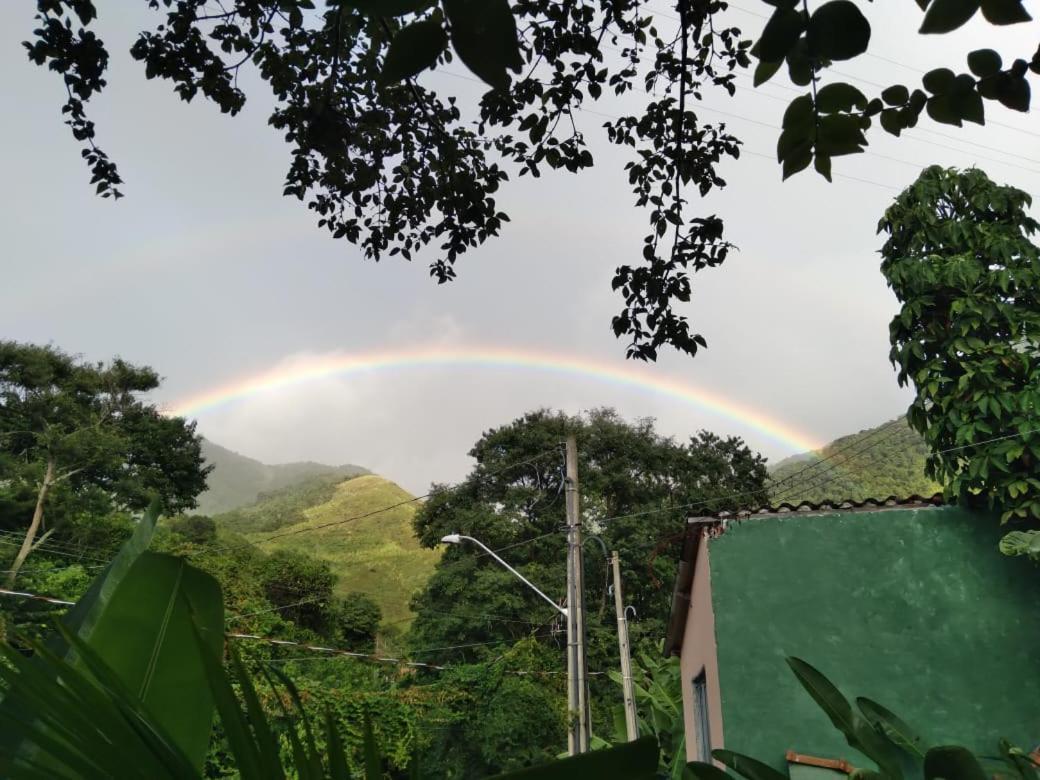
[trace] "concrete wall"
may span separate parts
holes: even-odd
[[[711,594],[711,580],[708,544],[702,539],[695,561],[695,568],[691,591],[690,610],[682,643],[681,664],[683,687],[684,720],[686,732],[686,749],[688,760],[697,760],[697,731],[693,714],[693,681],[704,669],[707,683],[709,714],[709,730],[713,749],[723,746],[723,726],[715,636],[715,625]]]
[[[1002,531],[995,518],[950,507],[818,515],[778,515],[731,524],[722,536],[710,542],[714,620],[727,748],[746,753],[782,769],[785,749],[869,765],[868,761],[852,750],[794,678],[784,660],[789,654],[802,658],[826,674],[850,700],[866,695],[893,710],[934,744],[959,743],[991,756],[1001,735],[1030,750],[1040,741],[1040,568],[1028,561],[1002,557],[996,547]],[[689,621],[696,637],[698,620]]]

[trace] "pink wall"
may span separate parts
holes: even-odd
[[[694,564],[694,575],[691,587],[689,610],[681,651],[681,665],[683,688],[683,701],[687,759],[696,761],[698,732],[694,725],[693,708],[693,681],[704,669],[707,683],[709,728],[711,739],[711,749],[723,747],[723,729],[714,618],[711,596],[710,568],[708,551],[710,538],[701,538]]]

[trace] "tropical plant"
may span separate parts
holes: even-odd
[[[674,656],[666,658],[662,656],[658,647],[658,653],[640,652],[632,660],[633,689],[637,707],[638,734],[653,736],[660,748],[658,775],[676,780],[682,779],[686,765],[686,748],[680,659]],[[618,704],[614,713],[614,741],[620,743],[626,739],[623,705]],[[614,669],[607,673],[618,686],[622,685],[621,675]]]
[[[857,698],[855,706],[819,671],[801,659],[791,657],[786,660],[797,679],[845,738],[850,746],[876,765],[876,769],[859,767],[851,775],[862,780],[909,780],[913,778],[955,780],[985,780],[988,776],[1010,780],[1037,780],[1040,776],[1040,767],[1032,757],[1002,739],[997,746],[999,753],[996,757],[979,757],[964,747],[953,745],[933,745],[917,731],[884,706],[864,697]],[[759,760],[730,750],[718,749],[711,752],[715,759],[747,780],[788,780],[787,775]],[[726,780],[732,776],[712,764],[692,761],[687,767],[689,780]]]
[[[215,579],[178,557],[145,551],[156,526],[157,503],[141,520],[135,533],[86,594],[58,624],[58,635],[46,643],[26,638],[19,649],[7,644],[0,648],[5,663],[0,663],[0,763],[0,772],[8,778],[199,778],[215,713],[238,775],[246,780],[383,778],[384,768],[370,724],[364,721],[364,747],[360,763],[345,749],[341,724],[330,708],[316,724],[293,680],[276,668],[261,667],[260,672],[285,720],[294,725],[283,732],[277,730],[242,659],[233,647],[229,653],[230,672],[221,660],[223,618],[220,588]],[[651,778],[656,761],[656,744],[649,740],[609,752],[581,757],[520,776],[531,778],[592,775],[603,778]]]
[[[963,499],[977,496],[1002,510],[1001,520],[1040,520],[1040,481],[1035,474],[1040,452],[1040,251],[1029,238],[1040,226],[1027,212],[1032,197],[1015,187],[996,185],[981,170],[959,170],[929,167],[888,207],[878,229],[888,235],[882,250],[882,271],[902,306],[890,325],[891,359],[898,369],[899,384],[913,384],[917,394],[906,415],[910,425],[922,434],[931,451],[926,463],[929,475],[946,485],[948,497]]]

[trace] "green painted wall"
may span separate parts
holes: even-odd
[[[803,658],[826,674],[848,697],[867,696],[887,706],[936,743],[956,742],[991,755],[1000,735],[1031,749],[1040,739],[1040,569],[1027,561],[1002,557],[996,547],[1001,532],[996,519],[951,507],[806,516],[783,515],[734,523],[709,548],[726,746],[783,768],[786,749],[869,765],[868,761],[851,749],[796,681],[783,659],[790,654]]]

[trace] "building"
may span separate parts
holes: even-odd
[[[802,688],[785,663],[785,656],[799,656],[829,677],[850,700],[864,695],[890,708],[934,744],[962,744],[984,755],[994,755],[998,737],[1031,750],[1040,739],[1040,567],[1026,560],[1003,557],[996,547],[1003,530],[995,517],[917,497],[900,501],[788,506],[747,514],[690,519],[683,547],[665,646],[665,654],[681,656],[688,760],[705,760],[711,749],[726,747],[786,770],[788,752],[870,766],[846,741]]]

